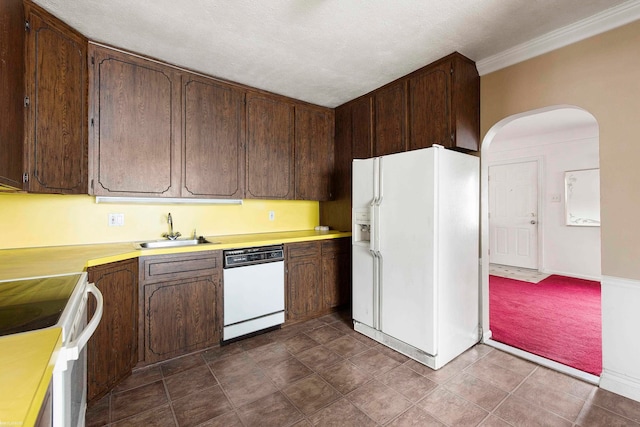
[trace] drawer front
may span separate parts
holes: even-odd
[[[308,257],[319,257],[321,252],[320,251],[320,242],[314,241],[315,242],[295,243],[284,245],[287,249],[287,259],[292,259]]]
[[[222,255],[221,251],[214,251],[185,255],[164,255],[147,257],[141,259],[141,265],[143,273],[142,280],[146,283],[150,283],[196,276],[213,274],[216,270],[222,266],[221,259]]]

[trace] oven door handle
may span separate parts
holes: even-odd
[[[99,289],[92,283],[88,283],[86,289],[87,293],[92,293],[96,300],[96,309],[90,321],[89,321],[84,329],[77,337],[74,341],[70,342],[66,349],[66,360],[69,361],[78,359],[80,353],[100,323],[103,312],[103,297]]]

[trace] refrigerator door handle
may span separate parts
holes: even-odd
[[[376,167],[376,196],[374,200],[374,207],[372,212],[373,214],[371,218],[372,224],[372,228],[375,229],[375,233],[372,237],[373,242],[373,249],[380,255],[380,242],[381,234],[380,223],[381,207],[383,199],[383,158],[381,157],[375,159],[378,161],[375,163]]]
[[[369,218],[370,222],[369,227],[369,249],[373,257],[375,257],[374,251],[376,250],[377,232],[377,226],[375,212],[376,208],[372,201],[372,203],[369,208]]]
[[[370,236],[371,242],[371,248],[379,254],[380,248],[380,237],[381,233],[380,224],[380,205],[376,205],[372,207],[371,214],[371,232]]]
[[[373,161],[373,198],[372,205],[377,205],[379,200],[380,192],[380,179],[379,181],[380,173],[380,158],[374,158]]]
[[[376,195],[377,195],[375,203],[379,207],[382,203],[383,197],[384,196],[383,192],[384,172],[383,163],[383,159],[381,156],[378,160],[377,166],[378,166],[376,175],[377,179],[377,188]]]
[[[380,303],[380,260],[377,251],[372,250],[371,253],[373,257],[373,307],[372,311],[373,317],[373,328],[380,331],[380,309],[379,311]]]

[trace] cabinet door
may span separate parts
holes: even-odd
[[[26,10],[31,29],[27,35],[26,66],[26,92],[29,99],[26,117],[26,141],[29,176],[28,189],[32,192],[84,194],[88,193],[87,146],[87,68],[86,63],[87,41],[79,33],[75,32],[41,9],[28,4]]]
[[[321,265],[320,247],[318,242],[286,244],[286,277],[287,303],[286,309],[287,321],[303,320],[320,311],[323,307],[322,298]]]
[[[137,360],[137,294],[138,288],[137,284],[138,268],[137,260],[129,260],[88,268],[88,274],[89,281],[94,283],[104,296],[104,309],[102,319],[97,329],[88,342],[87,349],[87,379],[88,383],[87,400],[91,401],[100,398],[108,392],[121,380],[130,375],[131,371]],[[94,312],[95,306],[94,299],[89,299],[89,317]]]
[[[351,129],[352,151],[353,159],[364,159],[373,157],[373,123],[372,119],[373,111],[373,97],[369,96],[360,99],[350,105],[351,113]]]
[[[382,89],[375,94],[375,129],[374,156],[379,156],[406,151],[406,140],[405,136],[406,120],[406,81],[401,81],[397,83]]]
[[[24,93],[25,55],[24,51],[25,33],[25,18],[22,0],[3,0],[0,4],[0,162],[0,187],[5,185],[18,189],[23,189],[23,179],[24,122]]]
[[[94,122],[92,149],[93,167],[93,194],[100,195],[175,197],[180,195],[180,92],[180,77],[172,68],[131,55],[92,45],[89,52],[92,58],[92,115]]]
[[[451,147],[450,116],[450,70],[451,66],[449,60],[441,65],[431,68],[423,73],[409,79],[409,98],[410,102],[409,113],[409,149],[411,150],[429,147],[435,144]]]
[[[146,285],[144,287],[146,325],[145,350],[145,363],[152,363],[211,346],[220,342],[221,328],[220,322],[216,315],[216,309],[218,305],[219,283],[219,274],[209,276],[205,276],[169,282]]]
[[[351,124],[351,108],[348,106],[342,106],[335,109],[334,174],[332,190],[333,194],[332,201],[328,202],[323,202],[319,203],[320,224],[328,225],[330,228],[338,230],[350,230],[351,226],[351,182],[352,153]]]
[[[333,137],[334,119],[332,111],[328,109],[323,110],[301,106],[295,106],[295,198],[300,200],[315,200],[322,201],[331,199],[332,195],[331,185],[334,162],[334,148]]]
[[[270,98],[248,92],[247,97],[247,181],[246,198],[294,199],[293,183],[294,163],[293,151],[294,147],[294,111],[292,105],[274,98]]]
[[[244,198],[244,167],[245,160],[243,147],[244,139],[244,92],[215,81],[186,74],[183,78],[184,117],[183,180],[182,196],[192,197]]]
[[[453,142],[456,148],[460,148],[472,151],[478,151],[480,144],[480,80],[475,63],[459,54],[455,54],[452,59],[452,115],[451,120],[452,126]]]
[[[350,301],[351,291],[351,268],[350,239],[345,238],[343,239],[329,240],[322,243],[322,271],[323,293],[323,302],[325,308],[334,308],[346,304]]]

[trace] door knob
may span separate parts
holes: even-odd
[[[531,220],[530,223],[534,225],[536,224],[536,221],[535,220]]]

